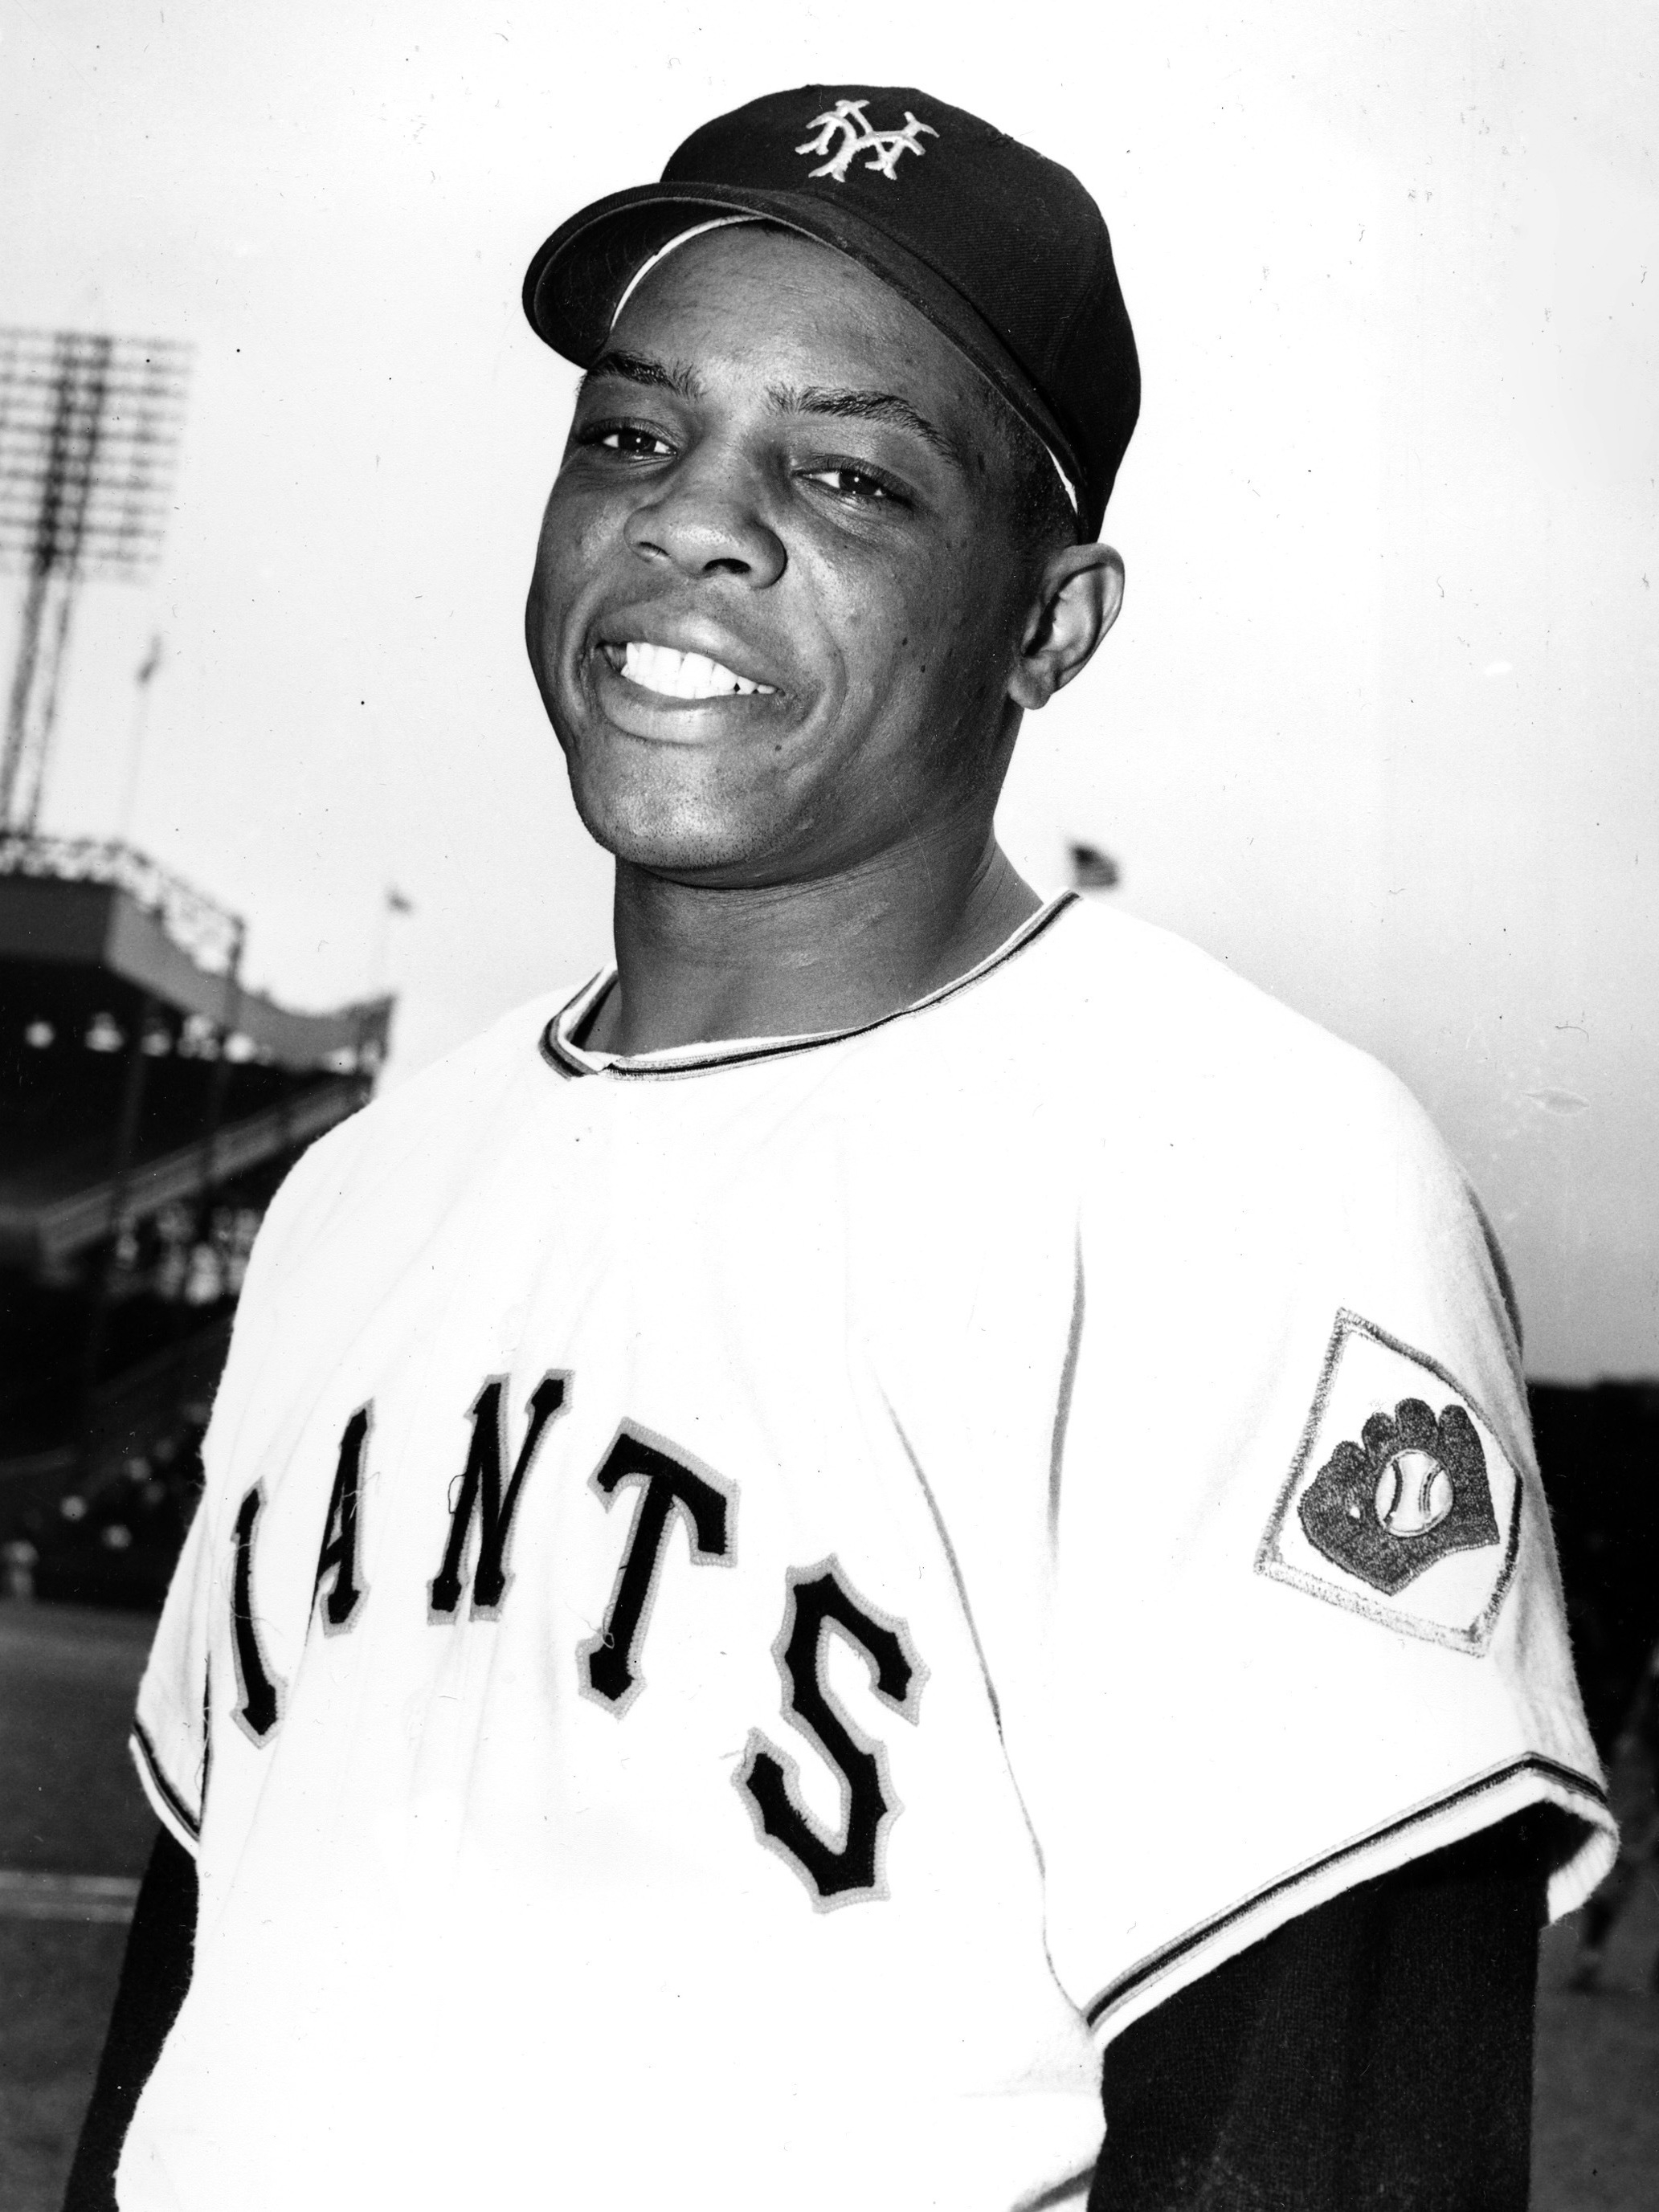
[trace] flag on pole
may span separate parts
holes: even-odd
[[[1103,850],[1085,843],[1072,842],[1069,848],[1073,886],[1079,890],[1109,890],[1116,887],[1121,879],[1121,870],[1116,860]]]
[[[137,672],[135,681],[140,688],[147,686],[159,670],[163,656],[163,641],[161,633],[153,634],[145,658]]]

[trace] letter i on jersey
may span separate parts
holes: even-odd
[[[234,1522],[232,1587],[233,1651],[239,1692],[234,1714],[236,1723],[256,1745],[262,1744],[274,1729],[280,1717],[283,1684],[268,1668],[258,1641],[254,1613],[253,1537],[264,1503],[263,1486],[258,1483],[242,1498]]]
[[[507,1460],[506,1377],[492,1377],[481,1390],[471,1409],[472,1435],[465,1466],[453,1499],[447,1540],[440,1571],[429,1586],[430,1618],[434,1622],[453,1621],[459,1607],[471,1529],[476,1514],[481,1523],[477,1555],[472,1575],[471,1618],[493,1618],[499,1613],[510,1578],[505,1562],[510,1531],[522,1486],[549,1423],[567,1407],[568,1375],[550,1371],[532,1394],[525,1437],[507,1480],[502,1483]]]

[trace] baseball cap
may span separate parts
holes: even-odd
[[[914,88],[813,85],[765,95],[700,127],[672,154],[659,181],[608,195],[572,216],[540,246],[526,274],[522,298],[532,327],[558,353],[584,368],[599,356],[621,303],[652,258],[703,226],[744,217],[775,222],[849,256],[898,292],[958,349],[1049,451],[1067,486],[1084,538],[1095,538],[1139,409],[1139,365],[1105,223],[1092,198],[1072,173],[968,113]]]

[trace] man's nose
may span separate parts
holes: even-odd
[[[634,509],[625,527],[626,542],[646,561],[672,564],[690,578],[728,575],[759,590],[777,580],[787,562],[784,545],[765,516],[759,472],[731,451],[707,447],[685,456],[653,496]]]

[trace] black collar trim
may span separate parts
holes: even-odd
[[[614,969],[604,969],[574,994],[544,1028],[539,1042],[540,1054],[551,1068],[566,1079],[600,1074],[633,1080],[664,1080],[789,1057],[864,1036],[921,1013],[975,985],[1026,950],[1079,899],[1077,891],[1068,890],[1050,901],[976,967],[910,1005],[854,1027],[793,1037],[682,1048],[673,1054],[601,1061],[568,1042],[564,1032],[591,1009],[614,975]]]

